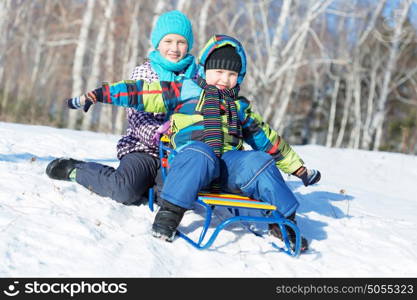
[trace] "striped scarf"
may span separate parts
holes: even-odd
[[[228,117],[228,131],[230,135],[233,135],[241,138],[242,136],[241,130],[238,124],[237,108],[234,101],[238,95],[239,89],[239,85],[237,85],[233,88],[220,90],[212,85],[208,85],[204,79],[200,75],[197,79],[197,83],[205,92],[204,104],[202,109],[204,129],[204,140],[213,150],[217,157],[222,156],[223,142],[223,136],[220,112],[220,104],[222,101],[225,105],[225,109]]]

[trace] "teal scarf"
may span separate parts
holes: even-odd
[[[149,55],[149,57],[152,69],[158,74],[160,81],[172,81],[179,80],[178,76],[173,72],[181,73],[187,78],[192,78],[196,71],[196,65],[194,61],[194,56],[188,53],[183,59],[176,63],[170,61],[161,56],[160,52],[154,49]]]

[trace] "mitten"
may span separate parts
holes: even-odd
[[[81,97],[75,97],[73,98],[65,99],[66,104],[68,108],[73,109],[80,109],[82,107],[81,102]]]
[[[316,183],[320,180],[321,176],[321,174],[318,170],[312,169],[307,169],[306,167],[302,166],[294,172],[292,174],[301,179],[302,180],[304,185],[306,186],[311,185]]]
[[[152,138],[153,143],[156,145],[158,145],[160,140],[160,136],[168,131],[170,127],[170,121],[167,121],[161,125],[156,131],[153,137]]]
[[[81,96],[68,99],[65,100],[66,103],[69,109],[78,109],[83,108],[84,112],[87,112],[91,106],[93,104],[97,102],[97,98],[96,91],[91,91],[93,92],[88,92],[88,93]]]
[[[91,106],[92,105],[95,103],[92,101],[88,98],[87,98],[83,107],[84,112],[87,112]]]

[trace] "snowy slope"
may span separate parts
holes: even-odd
[[[301,230],[311,243],[312,252],[295,259],[273,250],[268,237],[260,238],[239,227],[225,228],[211,249],[200,252],[180,239],[168,244],[152,237],[150,231],[154,215],[146,206],[124,206],[109,199],[100,197],[74,183],[51,180],[43,173],[49,161],[56,157],[65,156],[117,166],[115,146],[119,136],[0,122],[0,277],[381,277],[417,277],[417,236],[416,232],[417,194],[417,157],[391,153],[329,148],[311,145],[294,147],[310,167],[319,169],[324,176],[318,186],[304,187],[296,177],[285,177],[301,204],[297,218]],[[193,234],[203,218],[200,212],[188,211],[181,226]]]

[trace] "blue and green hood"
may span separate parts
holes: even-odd
[[[239,41],[232,37],[225,35],[221,35],[217,34],[212,36],[200,52],[198,59],[198,75],[205,79],[205,71],[204,69],[205,63],[210,54],[216,49],[229,45],[233,46],[236,50],[241,59],[242,65],[238,78],[237,83],[240,84],[243,80],[246,73],[246,55],[242,45]]]

